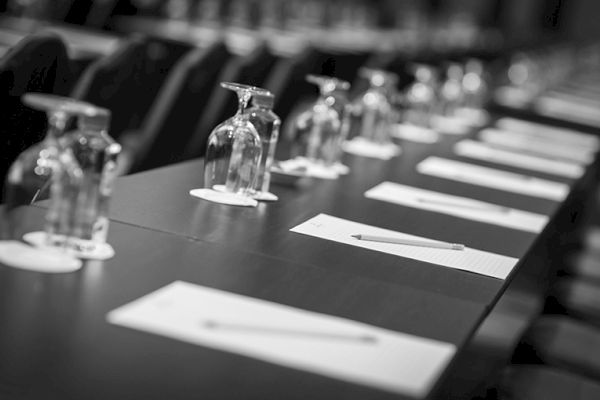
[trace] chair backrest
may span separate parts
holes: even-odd
[[[319,54],[314,48],[309,46],[302,51],[288,59],[284,59],[279,61],[266,81],[264,87],[272,92],[275,96],[275,103],[274,112],[284,121],[297,103],[306,96],[315,94],[315,86],[305,81],[306,74],[316,73],[319,67]]]
[[[139,128],[167,76],[170,69],[179,55],[169,51],[168,46],[141,36],[135,36],[124,41],[116,52],[107,57],[98,60],[88,67],[77,83],[71,94],[74,98],[87,101],[110,110],[112,114],[110,133],[116,140],[127,130]]]
[[[138,153],[134,156],[136,160],[131,172],[139,171],[164,165],[182,160],[185,148],[189,141],[199,120],[203,110],[211,99],[209,95],[223,66],[231,56],[224,43],[216,42],[207,48],[193,50],[180,61],[173,70],[157,97],[140,131]]]
[[[27,107],[21,102],[21,96],[26,92],[61,93],[63,88],[69,85],[69,79],[71,72],[66,46],[59,36],[51,33],[40,33],[28,36],[8,51],[0,60],[0,187],[2,187],[7,170],[12,163],[23,150],[43,139],[47,126],[45,114]]]
[[[236,82],[261,87],[264,83],[277,61],[277,57],[271,53],[266,44],[261,44],[249,54],[231,59],[227,64],[215,82],[210,93],[210,103],[205,109],[197,125],[194,130],[194,134],[186,148],[185,159],[204,156],[206,148],[206,142],[210,133],[215,126],[234,115],[237,109],[237,98],[234,93],[224,89],[220,86],[220,82]]]

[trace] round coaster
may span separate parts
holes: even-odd
[[[341,163],[337,163],[333,165],[333,169],[340,175],[345,175],[349,174],[350,170],[351,169],[347,166]]]
[[[460,108],[456,110],[456,116],[464,120],[468,124],[475,127],[481,127],[487,124],[490,120],[490,116],[488,112],[484,110],[480,109],[470,108]]]
[[[351,140],[344,142],[343,149],[345,152],[360,156],[384,160],[388,160],[400,154],[401,152],[401,148],[393,143],[382,144],[370,141],[361,137],[356,137]]]
[[[67,253],[54,249],[46,248],[35,248],[18,241],[2,241],[0,244],[0,262],[9,266],[25,270],[48,273],[66,273],[75,271],[81,269],[82,261]]]
[[[274,202],[279,200],[278,196],[270,192],[258,192],[252,195],[255,200],[269,202]]]
[[[431,118],[431,124],[433,128],[441,133],[447,134],[458,135],[466,134],[471,130],[470,126],[466,123],[464,119],[456,117],[436,116]]]
[[[64,236],[55,236],[54,241],[55,245],[49,245],[47,242],[47,236],[45,232],[39,231],[25,234],[23,237],[24,240],[34,246],[41,249],[47,249],[57,251],[62,251],[66,252],[72,256],[80,259],[95,260],[106,260],[114,257],[115,253],[114,249],[109,243],[97,242],[75,238],[70,238],[67,246],[63,249],[60,245],[64,242],[65,238]]]
[[[202,188],[198,189],[194,189],[189,192],[192,196],[200,198],[209,201],[221,204],[237,206],[251,207],[255,207],[258,205],[258,201],[250,197],[244,196],[239,195],[227,192],[224,192],[206,188]]]
[[[402,124],[396,124],[392,132],[392,137],[399,139],[406,140],[419,143],[436,143],[439,139],[439,133],[432,129],[415,125],[413,124],[404,123]]]

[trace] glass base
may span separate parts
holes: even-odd
[[[406,140],[419,143],[436,143],[439,139],[439,133],[432,129],[408,123],[403,123],[394,125],[392,132],[392,137],[397,139]]]
[[[67,273],[79,270],[82,266],[82,261],[76,258],[69,253],[53,248],[35,248],[18,241],[0,241],[0,262],[8,266],[20,269],[31,271],[49,273]]]
[[[65,246],[65,237],[60,235],[53,236],[52,244],[48,244],[46,232],[38,231],[25,234],[22,238],[30,244],[40,249],[47,249],[53,251],[62,251],[72,256],[80,259],[95,260],[106,260],[111,258],[116,254],[111,245],[107,243],[97,242],[75,238],[69,238]]]
[[[228,192],[216,190],[205,188],[200,189],[194,189],[189,192],[192,196],[200,198],[209,201],[221,204],[237,206],[250,207],[255,207],[258,205],[258,201],[250,197]]]
[[[431,124],[432,128],[441,133],[445,134],[456,135],[461,135],[466,134],[471,131],[471,127],[465,119],[459,117],[453,116],[441,116],[431,116]]]
[[[252,195],[252,198],[259,201],[270,202],[274,202],[279,200],[278,196],[270,192],[257,192]]]
[[[360,156],[384,160],[388,160],[400,154],[401,152],[401,148],[393,143],[377,143],[366,139],[362,137],[356,137],[351,140],[343,143],[343,150],[348,153]]]

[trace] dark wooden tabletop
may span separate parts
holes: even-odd
[[[26,399],[355,399],[404,398],[382,391],[223,352],[107,324],[106,313],[177,279],[313,311],[343,317],[396,331],[455,344],[460,352],[513,278],[502,280],[293,233],[288,230],[320,212],[410,234],[466,244],[470,247],[523,259],[558,230],[554,225],[568,209],[569,197],[564,204],[423,175],[415,172],[415,164],[431,154],[457,159],[450,147],[459,138],[449,136],[434,145],[403,143],[403,155],[388,162],[346,155],[344,160],[352,172],[336,181],[316,180],[300,187],[272,185],[272,191],[281,198],[278,202],[261,204],[256,208],[235,208],[211,203],[189,196],[189,189],[202,187],[202,160],[198,160],[119,178],[112,201],[109,241],[116,249],[116,257],[106,262],[89,262],[77,273],[52,276],[0,267],[0,398],[4,392]],[[551,216],[549,226],[539,235],[368,199],[363,195],[366,190],[385,180],[477,199]],[[583,184],[591,172],[578,181],[478,161],[463,159],[469,162],[569,183],[574,189]],[[34,222],[42,219],[43,208],[31,208]]]

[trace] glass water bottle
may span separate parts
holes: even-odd
[[[75,217],[71,235],[75,238],[83,240],[87,244],[86,249],[93,250],[94,244],[106,242],[109,222],[108,217],[109,202],[116,176],[118,156],[122,147],[107,134],[111,115],[109,110],[90,105],[78,118],[77,129],[66,134],[61,140],[62,145],[71,150],[82,170],[83,176],[75,206]]]

